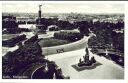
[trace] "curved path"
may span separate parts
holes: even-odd
[[[41,63],[34,63],[28,66],[22,70],[20,71],[18,75],[21,76],[26,76],[26,78],[30,78],[28,79],[32,78],[32,76],[36,70],[37,70],[42,67],[45,67],[45,64]]]
[[[85,35],[84,38],[78,41],[71,43],[57,46],[49,47],[42,48],[44,56],[45,55],[55,54],[59,53],[71,51],[79,49],[85,48],[85,46],[87,46],[88,39],[92,36],[86,37]]]

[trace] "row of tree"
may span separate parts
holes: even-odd
[[[58,33],[54,33],[54,38],[58,39],[71,41],[71,42],[79,40],[84,37],[83,36],[81,33],[75,32],[60,32]]]

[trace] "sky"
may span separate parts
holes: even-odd
[[[122,3],[105,3],[107,2],[101,3],[94,3],[80,2],[82,1],[75,3],[77,2],[68,3],[70,2],[61,2],[63,1],[59,2],[36,2],[32,1],[34,2],[29,3],[31,2],[27,3],[29,2],[19,2],[21,3],[17,2],[17,3],[6,2],[2,4],[2,12],[6,12],[13,13],[13,12],[18,13],[37,13],[39,8],[38,5],[41,4],[42,4],[42,13],[72,13],[70,12],[77,13],[124,13],[124,4]]]

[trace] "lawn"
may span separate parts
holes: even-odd
[[[41,46],[42,47],[50,47],[55,46],[62,45],[70,43],[72,43],[66,40],[63,40],[51,38],[43,38],[45,39],[40,39],[39,43]]]

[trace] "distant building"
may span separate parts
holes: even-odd
[[[31,22],[35,22],[36,19],[35,18],[25,17],[18,17],[16,18],[17,22],[21,23],[19,22],[26,22],[24,23]]]

